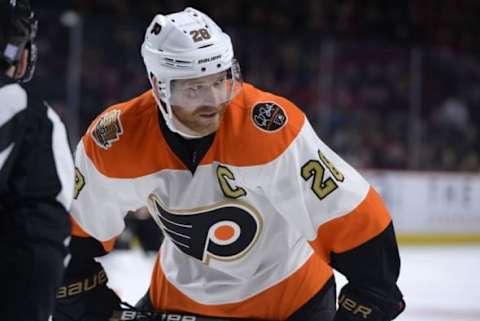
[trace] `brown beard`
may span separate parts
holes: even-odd
[[[194,111],[190,113],[186,113],[178,112],[181,107],[173,108],[172,107],[172,111],[176,118],[180,122],[191,130],[197,132],[202,135],[204,134],[208,134],[217,130],[217,123],[212,123],[206,126],[199,120],[200,115],[203,114],[218,113],[220,118],[219,123],[228,104],[223,104],[218,107],[207,106],[203,106],[197,107]]]

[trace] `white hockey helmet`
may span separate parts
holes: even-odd
[[[220,95],[221,99],[215,103],[228,103],[242,88],[240,69],[234,57],[233,48],[230,37],[208,16],[197,10],[189,7],[183,11],[167,15],[156,15],[146,31],[144,41],[141,48],[142,55],[155,98],[168,127],[173,131],[178,133],[187,138],[202,137],[192,134],[173,116],[171,106],[175,104],[175,91],[171,91],[174,80],[185,79],[193,79],[224,72],[227,76],[225,86],[225,94]]]

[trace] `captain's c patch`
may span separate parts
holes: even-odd
[[[282,128],[287,122],[287,117],[284,111],[280,106],[273,102],[260,102],[255,105],[252,109],[252,120],[255,126],[260,129],[264,131],[273,132],[278,130]]]
[[[121,111],[114,109],[102,115],[91,130],[91,135],[96,144],[102,148],[107,149],[111,147],[113,142],[119,140],[119,136],[123,134],[123,130],[121,122],[120,115]]]

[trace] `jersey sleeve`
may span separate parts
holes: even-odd
[[[108,152],[92,146],[91,140],[87,133],[78,145],[75,156],[75,171],[76,173],[74,199],[72,206],[71,213],[73,225],[72,233],[76,236],[85,237],[90,236],[103,243],[106,248],[111,248],[113,239],[121,233],[125,227],[124,218],[129,210],[134,210],[138,207],[140,203],[135,192],[133,179],[109,177],[98,171],[96,162],[102,162],[102,153]],[[108,166],[108,164],[103,164],[103,166]]]
[[[270,167],[267,192],[274,205],[286,220],[298,229],[309,241],[319,254],[326,256],[331,251],[343,251],[348,250],[368,240],[383,230],[390,222],[389,215],[378,195],[363,177],[319,139],[307,120],[297,136],[283,154],[273,161]],[[341,220],[340,224],[335,226],[334,237],[326,239],[323,229],[326,225]],[[344,229],[357,229],[355,233],[341,234]]]
[[[391,218],[380,196],[359,173],[334,152],[318,137],[309,123],[307,120],[297,137],[281,156],[272,163],[268,178],[269,184],[266,190],[272,203],[281,215],[307,239],[314,251],[334,268],[346,276],[349,282],[344,289],[345,293],[355,293],[354,297],[367,306],[371,305],[389,316],[397,313],[403,303],[401,294],[396,284],[399,273],[400,260]]]
[[[101,148],[93,142],[88,131],[78,145],[75,155],[75,182],[74,199],[71,210],[72,236],[69,248],[71,255],[71,259],[65,272],[63,282],[57,293],[56,309],[54,313],[55,320],[62,320],[77,319],[87,314],[109,315],[112,309],[119,308],[119,297],[107,286],[108,278],[102,266],[95,258],[105,255],[112,250],[116,238],[123,230],[125,225],[124,218],[129,210],[137,208],[139,203],[138,197],[134,190],[134,179],[121,178],[108,176],[101,172],[98,168],[100,164],[105,168],[116,165],[123,164],[121,158],[114,164],[109,164],[106,154],[110,150]]]

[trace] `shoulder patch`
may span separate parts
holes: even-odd
[[[252,109],[252,120],[255,126],[260,129],[264,131],[270,132],[274,132],[280,130],[288,121],[287,116],[285,112],[281,106],[273,102],[258,102]]]
[[[112,146],[112,142],[119,140],[119,136],[123,134],[123,129],[120,117],[121,111],[117,109],[114,109],[106,113],[101,116],[93,127],[90,133],[93,139],[97,145],[105,149],[108,149]]]

